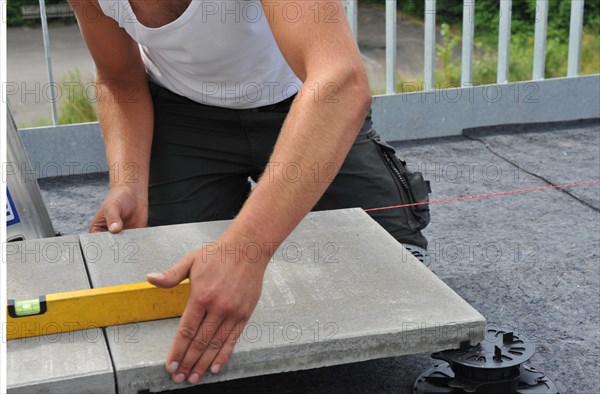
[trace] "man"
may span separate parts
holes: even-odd
[[[275,249],[311,209],[397,205],[427,198],[421,177],[404,176],[404,164],[395,158],[393,148],[379,140],[367,115],[372,100],[360,55],[348,25],[340,1],[275,1],[241,0],[220,2],[177,0],[70,0],[97,70],[98,111],[111,167],[110,192],[91,223],[90,231],[112,231],[154,225],[236,218],[208,254],[201,248],[190,253],[165,272],[148,274],[148,281],[158,286],[170,288],[189,276],[191,283],[191,294],[165,365],[175,383],[197,383],[209,368],[215,374],[226,364],[235,344],[259,299],[265,268]],[[405,208],[373,212],[372,216],[399,241],[414,248],[426,248],[427,242],[419,231],[428,223],[428,211]],[[236,256],[227,250],[248,250],[247,245],[260,245],[261,256]],[[247,177],[252,177],[257,183],[251,193]]]

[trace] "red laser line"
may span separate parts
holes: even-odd
[[[413,203],[381,207],[364,209],[366,212],[383,210],[414,206],[460,201],[505,195],[510,195],[550,189],[555,189],[600,183],[600,180],[591,180],[593,181],[588,181],[573,183],[525,189],[520,189],[508,191],[460,197],[438,200],[434,200],[427,202]]]

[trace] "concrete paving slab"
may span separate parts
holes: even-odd
[[[471,129],[466,132],[470,137],[477,138],[487,144],[492,151],[501,155],[524,170],[519,174],[525,179],[534,177],[524,171],[528,171],[535,175],[540,176],[555,184],[561,184],[600,179],[600,119],[595,119],[578,121],[561,123],[550,126],[546,124],[523,125],[517,126],[497,126],[478,129]],[[588,204],[600,211],[600,184],[594,184],[565,189]]]
[[[7,342],[7,385],[9,393],[115,393],[115,387],[113,371],[104,335],[100,329],[90,329],[74,332],[11,340]],[[77,237],[67,236],[6,244],[8,298],[17,300],[32,299],[45,294],[90,288]]]
[[[398,355],[426,352],[456,347],[464,340],[479,341],[483,336],[484,318],[406,251],[386,232],[361,209],[310,213],[278,250],[266,273],[261,299],[228,364],[220,374],[206,376],[204,383],[221,381],[251,376],[321,367]],[[218,238],[230,222],[221,221],[125,231],[116,235],[105,233],[81,235],[81,241],[93,287],[107,286],[144,280],[146,273],[167,268],[186,253]],[[119,393],[133,393],[145,389],[156,391],[176,388],[164,370],[164,361],[178,323],[178,318],[113,327],[112,330],[127,330],[134,333],[128,341],[109,341],[117,376]],[[101,255],[91,255],[92,250],[102,250]]]

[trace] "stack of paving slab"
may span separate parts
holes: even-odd
[[[457,348],[463,340],[478,343],[484,336],[485,319],[438,278],[411,255],[360,208],[310,213],[278,249],[268,267],[260,300],[227,365],[219,374],[206,376],[202,383],[206,383],[362,361],[372,359]],[[186,387],[172,383],[163,365],[178,323],[178,318],[99,328],[7,341],[8,389],[10,393],[50,392],[55,393],[136,393],[143,390],[154,392]],[[44,294],[116,285],[144,281],[147,273],[166,269],[187,253],[207,243],[216,241],[230,222],[220,221],[130,230],[117,234],[101,233],[33,240],[7,245],[8,298],[19,300],[35,298]]]

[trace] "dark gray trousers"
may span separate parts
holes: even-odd
[[[176,94],[151,82],[150,87],[154,105],[154,134],[151,158],[149,196],[149,226],[229,219],[233,218],[240,209],[250,191],[249,177],[256,182],[267,164],[291,103],[291,99],[274,105],[247,110],[237,110],[203,105]],[[315,207],[314,211],[355,207],[368,208],[395,205],[412,202],[394,168],[404,169],[404,163],[397,159],[393,148],[380,140],[373,128],[369,114],[338,174]],[[427,241],[420,230],[427,225],[428,219],[422,220],[410,207],[369,212],[372,218],[400,242],[427,248]],[[324,164],[301,176],[328,177],[334,169]],[[299,175],[295,168],[288,168],[287,175],[294,179]]]

